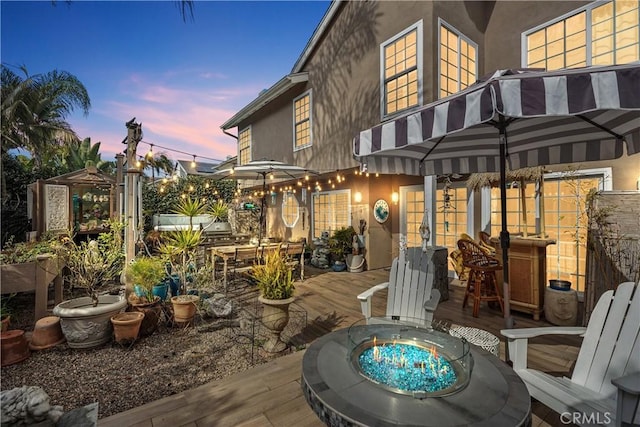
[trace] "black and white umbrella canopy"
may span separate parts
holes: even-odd
[[[497,73],[485,81],[476,84],[459,93],[435,102],[407,115],[363,131],[353,140],[353,156],[370,172],[419,175],[438,175],[454,173],[500,172],[500,152],[498,132],[503,127],[506,133],[506,157],[510,170],[543,165],[614,159],[622,156],[625,141],[628,155],[640,152],[640,64],[622,66],[591,67],[553,72],[541,72],[522,70],[511,70]]]
[[[623,156],[625,144],[627,155],[640,153],[640,64],[627,65],[583,68],[548,72],[526,69],[500,71],[458,93],[425,106],[405,115],[360,132],[353,140],[353,154],[363,170],[376,173],[422,175],[438,175],[458,173],[500,172],[502,227],[500,238],[503,252],[505,318],[508,328],[513,326],[509,310],[508,259],[509,236],[506,217],[506,171],[522,168],[556,164],[615,159]]]

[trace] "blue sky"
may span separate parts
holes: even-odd
[[[88,117],[78,112],[67,119],[81,138],[91,137],[92,143],[101,142],[102,158],[109,159],[125,148],[120,142],[126,137],[125,123],[134,117],[143,124],[143,141],[205,157],[220,159],[236,154],[235,140],[221,132],[220,125],[257,96],[261,90],[269,87],[290,72],[329,5],[329,1],[229,1],[195,1],[194,18],[183,21],[177,1],[56,1],[11,1],[1,0],[1,62],[12,67],[25,66],[31,75],[59,69],[72,73],[85,85],[91,98],[92,106]],[[172,159],[191,159],[187,156],[164,150]],[[140,144],[138,152],[147,152],[148,144]]]

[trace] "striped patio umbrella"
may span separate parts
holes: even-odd
[[[499,71],[458,93],[430,104],[410,113],[360,132],[353,141],[353,156],[366,171],[391,174],[436,175],[457,173],[500,172],[502,227],[500,238],[503,251],[505,319],[508,328],[514,326],[509,309],[508,264],[509,235],[506,222],[506,171],[522,168],[555,164],[614,159],[623,156],[625,146],[628,155],[640,153],[640,64],[594,67],[548,72],[526,69]]]

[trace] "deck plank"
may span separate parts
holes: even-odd
[[[280,357],[248,370],[142,406],[99,420],[98,425],[107,427],[142,426],[214,426],[274,427],[305,426],[318,427],[323,425],[306,403],[300,385],[301,366],[304,350]],[[307,268],[304,282],[296,282],[296,304],[307,312],[307,327],[296,337],[296,344],[309,344],[319,337],[331,331],[347,327],[362,318],[357,295],[372,286],[387,280],[389,272],[384,269],[355,273],[324,271]],[[483,304],[478,318],[472,317],[472,307],[462,308],[463,287],[454,281],[450,286],[450,299],[439,303],[434,319],[446,322],[482,328],[501,338],[500,352],[504,360],[505,345],[498,331],[505,327],[501,312],[492,310]],[[529,362],[532,367],[567,376],[579,349],[580,338],[557,336],[532,340]],[[550,427],[559,426],[559,416],[540,403],[533,401],[533,426]],[[530,315],[513,312],[516,327],[533,327],[549,325],[543,321],[533,321]],[[373,297],[373,315],[383,315],[386,308],[386,290]],[[246,288],[242,297],[248,303],[257,297],[252,290]]]

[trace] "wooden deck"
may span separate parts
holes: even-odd
[[[300,350],[232,376],[99,420],[98,426],[138,426],[142,427],[209,426],[324,426],[306,403],[300,386],[301,366],[304,350]],[[387,279],[389,273],[383,269],[360,273],[328,272],[308,268],[306,281],[297,283],[297,304],[307,311],[307,325],[301,337],[307,344],[330,331],[347,327],[363,317],[356,296],[361,292]],[[581,339],[556,336],[551,338],[534,340],[529,353],[529,364],[534,367],[559,374],[568,374],[577,354]],[[463,288],[454,283],[450,284],[450,299],[439,304],[434,317],[438,320],[482,328],[500,337],[499,331],[505,323],[501,314],[482,305],[479,318],[472,318],[472,307],[461,308]],[[533,402],[533,426],[563,426],[557,414],[537,402]],[[547,325],[543,322],[534,322],[529,315],[514,313],[516,327],[530,327]],[[373,315],[383,315],[386,294],[374,297]],[[504,361],[504,343],[501,337],[501,355]]]

